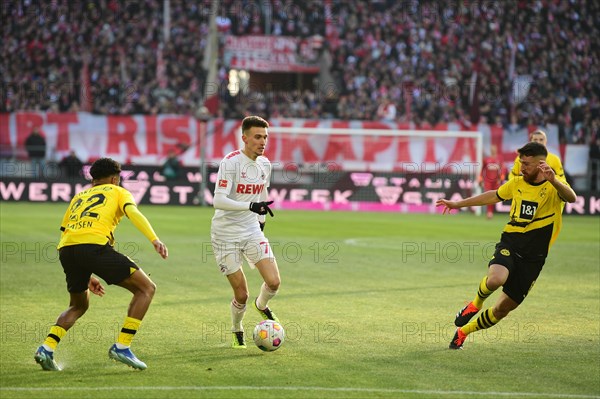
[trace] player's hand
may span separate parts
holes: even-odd
[[[260,230],[263,231],[264,231],[265,225],[267,223],[263,222],[258,222],[260,227]]]
[[[459,207],[455,201],[451,201],[444,199],[438,199],[436,202],[436,206],[444,206],[443,212],[442,213],[444,214],[449,213],[453,209],[458,209]]]
[[[92,293],[101,297],[105,294],[105,289],[104,287],[98,279],[92,276],[89,280],[88,284],[88,288]]]
[[[265,202],[250,202],[249,208],[251,211],[256,213],[260,215],[266,215],[268,212],[272,218],[274,215],[272,211],[269,207],[274,201],[267,201]]]
[[[168,257],[168,250],[165,244],[160,241],[161,240],[155,239],[152,243],[157,253],[159,253],[164,260]]]
[[[538,168],[543,175],[545,179],[546,180],[552,183],[555,179],[555,173],[553,169],[544,161],[540,161],[538,167]]]

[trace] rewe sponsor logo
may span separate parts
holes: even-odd
[[[236,188],[236,193],[243,194],[257,194],[261,193],[264,189],[264,184],[238,184]]]

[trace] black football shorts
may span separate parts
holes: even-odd
[[[66,277],[67,287],[68,291],[73,293],[84,292],[88,287],[89,280],[92,273],[100,277],[108,284],[117,284],[131,275],[134,271],[139,269],[137,265],[127,256],[115,251],[113,247],[108,244],[104,245],[92,244],[79,244],[75,245],[62,247],[59,251],[59,258]]]
[[[509,246],[502,242],[500,242],[496,245],[494,254],[488,265],[497,264],[504,266],[509,270],[509,275],[507,280],[503,286],[503,292],[517,303],[522,303],[533,286],[541,271],[546,259],[531,261],[533,260],[527,260],[512,250]]]

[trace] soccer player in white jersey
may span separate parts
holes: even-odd
[[[252,304],[263,318],[278,321],[275,315],[268,306],[268,302],[276,295],[280,285],[280,276],[277,263],[269,245],[268,240],[263,233],[266,214],[274,215],[269,207],[274,201],[268,201],[267,191],[271,174],[271,165],[268,159],[263,156],[268,138],[268,122],[259,116],[249,116],[242,120],[242,139],[244,143],[243,149],[231,152],[220,163],[215,189],[213,203],[215,211],[211,226],[211,241],[217,263],[221,271],[227,278],[233,290],[233,298],[231,302],[233,348],[246,348],[242,322],[246,309],[249,292],[246,278],[242,268],[243,258],[247,260],[251,268],[256,267],[264,280],[258,296]]]

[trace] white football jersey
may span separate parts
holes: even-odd
[[[230,153],[220,162],[214,193],[223,193],[231,200],[243,202],[260,202],[261,195],[269,187],[271,174],[271,163],[266,157],[260,156],[254,161],[244,154],[240,149]],[[211,233],[222,239],[238,239],[247,237],[260,230],[257,214],[249,210],[235,211],[216,209],[212,220]]]

